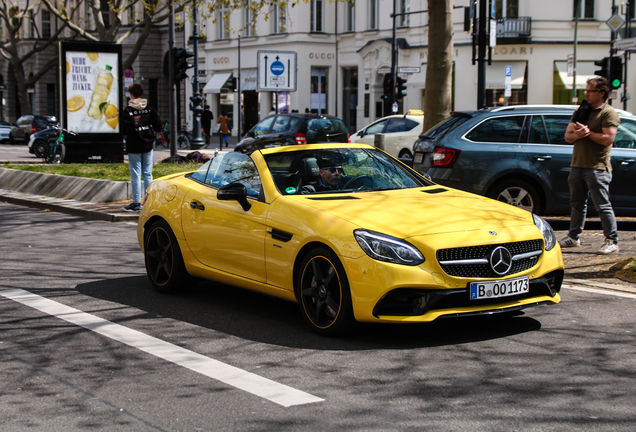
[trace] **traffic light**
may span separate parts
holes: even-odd
[[[396,80],[397,82],[397,90],[396,99],[399,100],[403,99],[404,96],[406,96],[406,84],[407,80],[402,78],[398,76]]]
[[[187,61],[189,58],[194,56],[194,53],[186,50],[183,48],[174,47],[173,50],[174,68],[174,77],[175,83],[178,83],[186,78],[187,78],[187,69],[195,66]]]
[[[610,85],[612,89],[620,88],[622,84],[623,78],[623,65],[621,57],[612,57],[611,60],[610,77],[608,78]]]
[[[609,79],[609,57],[606,57],[601,60],[595,61],[594,63],[595,65],[600,67],[601,69],[594,71],[594,74]]]
[[[391,78],[391,74],[386,74],[384,75],[383,88],[383,94],[382,98],[385,99],[390,99],[391,93],[394,89],[393,83]]]
[[[227,80],[227,89],[231,92],[232,92],[236,91],[237,87],[237,79],[236,77],[232,77]]]

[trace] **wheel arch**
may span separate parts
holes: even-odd
[[[332,251],[337,256],[338,254],[328,245],[322,242],[318,241],[313,241],[304,245],[300,250],[296,256],[294,263],[293,269],[292,280],[294,295],[297,301],[300,302],[298,288],[296,285],[296,281],[300,271],[301,271],[301,265],[304,258],[308,255],[310,251],[317,247],[324,247]]]
[[[485,189],[484,196],[488,197],[499,184],[508,181],[525,181],[535,188],[539,194],[539,199],[541,200],[541,204],[539,214],[543,214],[545,211],[547,203],[547,196],[546,189],[543,183],[535,177],[523,172],[508,172],[493,179]]]

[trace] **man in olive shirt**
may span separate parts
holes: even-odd
[[[580,247],[580,237],[584,227],[587,209],[588,191],[599,215],[605,237],[605,243],[596,253],[604,255],[619,252],[616,220],[609,197],[609,188],[612,177],[611,158],[611,150],[620,121],[617,112],[606,101],[609,95],[610,88],[607,80],[601,76],[588,79],[585,94],[587,108],[584,103],[572,117],[565,134],[565,140],[570,143],[574,143],[570,174],[568,178],[570,193],[571,215],[569,234],[559,242],[562,247]]]

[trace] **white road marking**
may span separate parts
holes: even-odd
[[[173,363],[286,407],[324,401],[323,399],[210,358],[178,346],[65,305],[21,289],[0,290],[2,296],[63,320],[87,329]]]
[[[610,295],[627,298],[636,299],[636,294],[625,293],[623,292],[614,291],[607,289],[599,289],[583,287],[581,286],[563,285],[561,289],[569,289],[594,293],[601,294]]]

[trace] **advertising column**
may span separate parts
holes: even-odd
[[[62,42],[60,51],[61,81],[62,95],[60,99],[62,106],[61,125],[79,135],[67,146],[67,160],[77,162],[89,161],[110,162],[123,161],[123,143],[119,123],[119,114],[122,105],[121,46],[116,44],[94,43]]]

